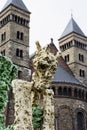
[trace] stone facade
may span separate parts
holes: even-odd
[[[77,125],[79,121],[77,119],[77,115],[80,111],[82,113],[84,118],[83,119],[83,125],[84,123],[82,130],[87,130],[86,121],[87,123],[87,113],[86,115],[87,111],[87,89],[82,87],[82,86],[62,83],[54,84],[56,83],[52,84],[52,88],[53,88],[55,95],[54,93],[55,105],[55,130],[77,130],[80,128],[76,128],[79,126]],[[76,90],[78,91],[75,91]]]

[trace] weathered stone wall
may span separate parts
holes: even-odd
[[[72,41],[72,45],[70,47],[66,47],[66,49],[64,50],[62,50],[62,54],[63,58],[67,55],[69,54],[69,61],[67,63],[72,71],[76,78],[87,84],[87,57],[86,59],[87,55],[87,51],[86,48],[84,49],[80,47],[76,47],[75,42],[75,40],[81,43],[86,45],[87,43],[87,38],[81,36],[74,33],[71,34],[59,40],[59,46],[65,45],[66,44],[70,42],[71,41]],[[84,70],[85,72],[85,76],[83,77],[81,77],[79,73],[80,69]],[[79,59],[79,54],[85,55],[84,56],[84,62],[81,62]]]
[[[5,9],[5,10],[1,12],[0,17],[1,17],[0,21],[5,21],[5,19],[8,19],[6,23],[3,23],[0,27],[0,54],[3,51],[5,51],[5,56],[9,57],[13,62],[15,64],[18,66],[19,71],[21,71],[21,79],[28,80],[30,80],[29,75],[29,27],[27,24],[26,26],[22,24],[17,21],[18,19],[19,18],[25,19],[29,24],[30,20],[30,13],[17,8],[13,6],[9,6],[9,7]],[[17,36],[17,31],[22,32],[24,36],[23,35],[23,40],[18,39]],[[17,51],[16,53],[17,49],[22,50],[23,57],[17,56]],[[6,36],[5,40],[2,40],[2,35],[5,31],[6,35]],[[18,18],[16,18],[15,17],[16,21],[14,21],[12,17],[14,17],[11,15],[14,15],[18,17]],[[9,16],[9,18],[6,17]]]
[[[60,130],[77,130],[77,113],[79,112],[83,113],[84,117],[83,121],[84,123],[83,122],[84,126],[84,129],[82,130],[87,130],[86,124],[87,120],[87,90],[86,86],[77,85],[68,83],[52,83],[52,85],[51,86],[56,89],[53,89],[55,94],[54,96],[55,102],[55,130],[57,129]],[[65,87],[67,91],[69,87],[70,89],[70,94],[68,90],[66,94],[64,93],[64,89]],[[57,90],[59,90],[60,87],[61,89],[61,93]],[[77,91],[75,94],[75,90]]]
[[[85,130],[87,129],[86,127],[87,115],[86,116],[87,110],[87,103],[79,100],[67,98],[55,98],[55,115],[57,115],[58,119],[58,129],[61,130],[77,130],[77,119],[76,114],[77,116],[77,110],[83,112],[85,112],[84,126],[85,128],[84,130]]]

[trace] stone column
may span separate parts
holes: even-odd
[[[18,80],[13,80],[12,83],[13,90],[15,102],[14,108],[15,110],[15,117],[14,126],[14,130],[33,130],[32,121],[32,105],[31,101],[32,103],[31,99],[32,101],[31,92],[31,85],[32,87],[31,83],[27,82],[28,81]]]
[[[49,89],[48,88],[45,92],[43,100],[45,101],[43,101],[44,105],[44,109],[43,107],[44,111],[43,124],[43,130],[54,130],[54,101],[53,94],[54,96],[53,90]]]

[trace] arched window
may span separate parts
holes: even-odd
[[[21,32],[17,31],[17,39],[21,38],[20,37],[20,33]]]
[[[58,95],[62,95],[62,87],[59,87],[58,90]]]
[[[78,112],[77,115],[77,130],[85,130],[84,127],[84,116],[82,112]]]
[[[1,36],[1,41],[7,40],[6,39],[6,32],[4,32]]]
[[[19,56],[19,54],[20,52],[18,48],[16,50],[16,56],[20,57]]]
[[[22,22],[21,21],[20,17],[18,17],[18,23]]]
[[[67,93],[67,87],[64,87],[63,90],[63,95],[65,95],[66,97]]]
[[[23,50],[20,50],[20,57],[23,58]]]
[[[21,38],[19,39],[23,40],[24,36],[24,35],[21,31]]]
[[[24,39],[24,33],[22,32],[17,31],[17,39],[22,40]]]
[[[74,97],[77,97],[78,96],[77,89],[74,89]]]
[[[21,50],[17,48],[16,51],[16,56],[22,58],[23,58],[23,50]]]
[[[15,22],[17,22],[17,16],[15,16]]]

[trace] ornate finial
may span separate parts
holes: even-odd
[[[53,43],[53,38],[51,38],[51,43]]]
[[[73,18],[73,10],[71,8],[71,18]]]

